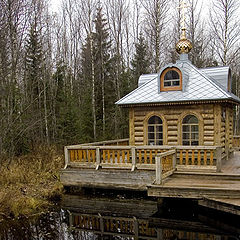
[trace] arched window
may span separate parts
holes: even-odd
[[[157,116],[153,116],[149,118],[148,123],[148,145],[163,145],[163,123],[161,118]]]
[[[161,73],[160,82],[160,91],[173,91],[182,90],[182,74],[180,70],[178,68],[174,67],[168,67]]]
[[[188,115],[183,119],[182,124],[182,139],[183,145],[199,145],[199,126],[197,117],[196,117],[193,115]]]
[[[177,71],[173,70],[169,70],[164,76],[164,87],[166,87],[179,86],[180,84],[180,77]]]

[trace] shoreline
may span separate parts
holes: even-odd
[[[6,219],[13,219],[22,216],[28,217],[48,209],[54,204],[54,201],[60,200],[63,193],[63,187],[59,179],[59,170],[64,166],[63,155],[58,153],[55,147],[43,147],[35,152],[22,156],[12,158],[9,163],[9,159],[3,160],[0,169],[1,173],[0,178],[0,221]]]

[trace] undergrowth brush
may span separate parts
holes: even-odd
[[[59,171],[62,166],[63,168],[63,156],[57,152],[56,147],[40,147],[33,153],[18,157],[15,157],[10,160],[8,159],[2,160],[0,168],[0,218],[17,217],[22,215],[27,216],[42,211],[52,204],[50,200],[55,200],[60,198],[63,191],[63,188],[59,180]]]

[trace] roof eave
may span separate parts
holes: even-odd
[[[154,106],[171,105],[184,105],[199,104],[203,104],[220,103],[227,102],[233,104],[239,104],[240,106],[240,101],[238,101],[232,98],[227,98],[225,99],[214,99],[208,100],[210,99],[200,100],[188,100],[180,101],[162,102],[155,102],[137,103],[120,104],[116,104],[119,105],[121,107],[126,107],[143,106]]]

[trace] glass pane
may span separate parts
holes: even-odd
[[[190,142],[188,141],[183,141],[183,145],[190,145]]]
[[[191,139],[194,140],[198,140],[198,133],[192,133],[191,135]]]
[[[148,120],[148,124],[161,124],[162,122],[161,118],[157,116],[153,116],[149,118],[151,119]]]
[[[157,134],[156,138],[159,139],[163,139],[163,134],[161,133],[157,133]]]
[[[153,140],[149,140],[148,143],[148,145],[155,145],[154,141]]]
[[[190,134],[188,133],[183,133],[183,139],[185,140],[189,140]]]
[[[157,132],[162,132],[163,130],[163,126],[157,126],[156,129]]]
[[[154,132],[154,126],[148,126],[148,132]]]
[[[198,132],[198,125],[192,125],[191,127],[191,131],[194,132]]]
[[[167,87],[167,86],[171,86],[171,82],[169,81],[165,82],[164,81],[164,86]]]
[[[179,86],[180,85],[180,81],[173,81],[172,84],[174,86]]]
[[[192,115],[188,115],[183,119],[183,123],[198,123],[198,119],[194,116]]]
[[[176,71],[172,70],[171,70],[167,72],[164,77],[164,80],[167,80],[180,79],[179,75]]]
[[[191,141],[191,145],[192,145],[194,146],[199,145],[198,142],[199,141]]]
[[[163,141],[161,140],[157,140],[156,145],[163,145]]]
[[[148,133],[148,139],[150,140],[154,140],[154,133]]]
[[[190,130],[190,126],[188,125],[183,125],[183,132],[189,132]]]

